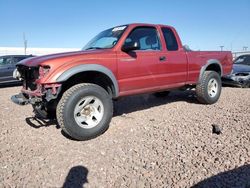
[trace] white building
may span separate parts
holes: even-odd
[[[26,54],[28,55],[33,54],[31,55],[36,55],[36,56],[49,54],[65,52],[75,51],[79,51],[81,49],[75,48],[27,48],[26,50]],[[24,48],[22,47],[0,47],[0,55],[24,55],[25,53]]]

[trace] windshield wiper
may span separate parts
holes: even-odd
[[[90,48],[86,48],[85,50],[98,49],[104,49],[100,47],[88,47]]]

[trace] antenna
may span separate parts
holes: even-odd
[[[28,42],[25,35],[25,31],[23,34],[24,50],[24,54],[26,55],[27,46],[27,42]]]

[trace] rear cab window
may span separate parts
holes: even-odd
[[[136,28],[132,30],[128,36],[125,41],[125,43],[138,42],[140,45],[140,49],[138,50],[161,50],[161,45],[157,29],[154,27],[136,27]]]
[[[172,30],[172,29],[166,27],[162,27],[164,28],[161,28],[164,38],[166,45],[167,50],[170,51],[177,51],[179,49],[176,37],[173,31]]]

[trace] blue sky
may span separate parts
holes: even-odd
[[[219,50],[220,45],[226,46],[223,49],[237,51],[242,50],[242,46],[247,46],[250,51],[250,0],[208,0],[204,1],[192,0],[129,0],[124,1],[110,0],[47,0],[33,1],[35,0],[0,0],[0,46],[14,47],[23,46],[23,32],[25,32],[28,40],[28,47],[46,47],[79,48],[83,46],[96,34],[105,29],[118,25],[135,22],[150,23],[160,23],[174,26],[177,29],[184,44],[188,44],[192,49],[201,50]]]

